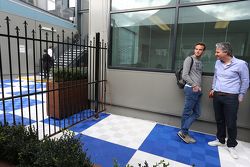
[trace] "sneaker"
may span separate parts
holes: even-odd
[[[195,143],[196,141],[196,140],[192,138],[192,137],[187,134],[185,134],[181,131],[180,130],[177,134],[184,142],[188,144],[191,143]]]
[[[239,158],[236,150],[235,147],[228,147],[228,150],[232,158],[237,159]]]
[[[190,144],[191,143],[196,143],[196,140],[193,138],[188,134],[187,133],[186,137]]]
[[[216,140],[208,142],[208,145],[211,146],[222,146],[226,144],[221,143],[217,138]]]

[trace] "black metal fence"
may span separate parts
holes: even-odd
[[[28,23],[25,20],[22,26],[16,26],[11,21],[9,17],[5,17],[5,23],[0,28],[0,110],[0,123],[13,125],[20,124],[27,126],[34,126],[41,139],[47,136],[53,135],[78,123],[91,117],[98,118],[100,112],[105,111],[106,75],[106,62],[107,48],[103,41],[100,41],[100,35],[98,32],[92,41],[88,39],[82,40],[80,34],[66,32],[64,30],[56,33],[53,27],[49,30],[44,31],[42,25],[34,28],[29,27]],[[70,34],[70,37],[65,35]]]

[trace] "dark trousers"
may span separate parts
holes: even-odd
[[[49,78],[50,67],[45,63],[43,65],[43,72],[44,78]]]
[[[217,136],[218,140],[222,143],[225,143],[226,133],[226,129],[228,134],[227,146],[230,147],[234,147],[238,144],[236,140],[237,134],[237,113],[239,105],[238,96],[237,94],[233,94],[221,95],[215,93],[213,101],[213,104],[217,126]]]

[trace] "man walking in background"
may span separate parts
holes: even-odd
[[[49,74],[50,70],[53,65],[54,61],[53,59],[48,53],[46,49],[44,49],[44,53],[42,59],[41,58],[42,67],[45,80],[47,78],[49,78]]]
[[[53,53],[52,46],[49,46],[48,51],[47,52],[50,57],[53,58]]]
[[[249,86],[249,72],[247,64],[245,61],[235,58],[232,53],[232,47],[230,43],[226,42],[216,43],[216,50],[215,55],[217,59],[215,66],[214,78],[213,79],[212,89],[210,92],[210,97],[213,97],[213,104],[217,126],[217,139],[214,141],[208,142],[208,145],[213,146],[221,146],[225,144],[226,132],[226,128],[228,135],[227,144],[228,150],[233,158],[237,159],[238,157],[237,153],[235,148],[238,144],[236,140],[237,134],[237,123],[236,125],[237,118],[237,114],[239,103],[243,101],[244,94],[246,93]]]
[[[183,72],[182,77],[186,82],[184,89],[185,98],[184,103],[184,107],[181,122],[181,130],[177,133],[178,135],[184,142],[189,143],[194,143],[197,141],[189,135],[189,129],[194,121],[195,121],[195,119],[199,117],[201,112],[200,109],[200,101],[202,93],[201,92],[202,69],[202,63],[200,59],[204,52],[206,48],[205,44],[200,42],[200,43],[195,44],[194,49],[194,53],[192,56],[188,56],[185,60],[183,64]]]

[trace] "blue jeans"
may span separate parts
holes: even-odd
[[[184,107],[181,122],[181,130],[184,134],[188,134],[188,131],[193,122],[199,117],[200,117],[201,112],[200,109],[200,101],[202,93],[200,91],[196,92],[193,92],[192,87],[185,86],[184,89],[185,98],[184,103]]]

